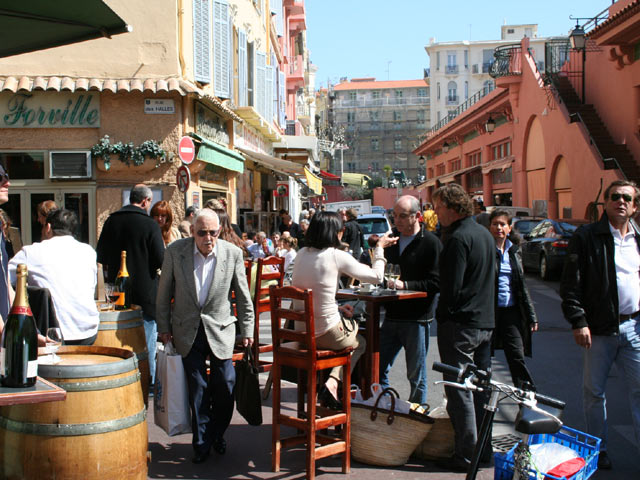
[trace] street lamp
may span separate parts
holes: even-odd
[[[569,35],[569,38],[572,49],[579,50],[584,50],[586,46],[586,38],[584,29],[577,22],[576,25]]]
[[[490,115],[488,119],[485,124],[485,126],[486,132],[490,133],[494,132],[496,125],[496,123],[494,119]]]
[[[443,153],[447,153],[449,150],[449,145],[447,141],[445,141],[442,146],[442,149]]]

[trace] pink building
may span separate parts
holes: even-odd
[[[571,49],[566,38],[551,39],[546,43],[544,71],[540,71],[529,48],[529,39],[525,37],[520,43],[496,49],[492,75],[496,80],[496,90],[472,97],[460,114],[438,130],[429,132],[427,138],[415,151],[427,159],[427,180],[421,187],[427,190],[427,199],[438,185],[454,181],[461,184],[475,196],[482,196],[485,205],[506,204],[539,208],[553,218],[588,218],[595,213],[594,204],[602,201],[601,184],[605,187],[615,179],[627,178],[636,181],[640,180],[638,161],[640,157],[640,64],[640,0],[619,0],[583,26],[587,33],[586,51]]]

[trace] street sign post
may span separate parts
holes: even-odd
[[[187,166],[183,165],[178,168],[177,173],[176,179],[178,190],[183,193],[187,191],[189,187],[190,183],[190,172]]]
[[[184,164],[191,164],[195,158],[195,145],[192,139],[187,136],[183,136],[179,142],[178,149],[178,153],[180,158]]]

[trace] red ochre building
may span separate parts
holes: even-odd
[[[458,182],[475,197],[482,197],[485,205],[498,204],[531,207],[552,218],[587,218],[595,212],[594,204],[604,200],[600,188],[617,179],[640,180],[639,160],[640,152],[640,0],[618,0],[582,26],[586,32],[586,47],[584,51],[571,48],[565,36],[546,42],[544,70],[540,71],[529,49],[529,39],[525,37],[519,44],[496,48],[492,75],[497,83],[494,91],[478,93],[461,106],[457,116],[447,118],[430,130],[414,153],[426,157],[427,181],[420,185],[429,201],[435,188],[449,182]]]

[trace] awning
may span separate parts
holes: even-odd
[[[287,175],[304,175],[304,166],[300,164],[292,162],[261,153],[239,147],[237,147],[246,157],[271,169]]]
[[[437,178],[438,181],[442,184],[450,183],[454,181],[455,180],[455,176],[459,175],[459,173],[455,172],[454,173],[443,175]]]
[[[244,172],[244,157],[236,152],[230,149],[211,141],[191,132],[189,135],[200,144],[196,158],[198,160],[230,170],[242,173]]]
[[[323,178],[330,180],[334,180],[338,181],[340,180],[340,176],[338,176],[322,170],[320,170],[320,176]]]
[[[428,180],[423,184],[427,187],[435,186],[437,179],[435,178],[433,178]]]
[[[133,29],[101,0],[27,0],[4,0],[0,5],[0,58],[104,37],[109,38],[113,35],[129,32]]]
[[[514,158],[513,156],[509,156],[504,158],[492,161],[482,165],[482,173],[485,174],[489,173],[494,170],[500,169],[503,171],[512,166]]]
[[[307,182],[308,187],[317,195],[322,195],[322,179],[313,174],[308,168],[304,167],[304,171]]]

